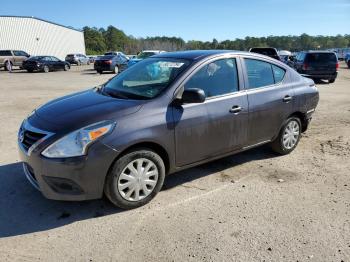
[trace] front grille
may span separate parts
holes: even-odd
[[[21,142],[22,145],[25,150],[28,151],[31,146],[32,146],[41,139],[45,137],[46,135],[47,134],[39,133],[27,130],[23,130],[23,138]]]

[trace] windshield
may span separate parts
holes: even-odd
[[[156,55],[156,53],[154,52],[142,52],[138,54],[137,57],[139,59],[144,59],[154,55]]]
[[[309,53],[307,56],[307,62],[312,63],[318,63],[316,62],[322,63],[333,62],[337,62],[337,59],[335,54],[333,53]]]
[[[34,56],[32,58],[31,56],[28,60],[30,61],[35,60],[42,60],[42,59],[46,57],[44,56]]]
[[[141,62],[130,68],[113,78],[104,85],[102,92],[114,97],[125,99],[150,99],[155,97],[168,87],[175,79],[180,74],[187,68],[190,63],[189,60],[164,58],[151,58]]]

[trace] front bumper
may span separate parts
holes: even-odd
[[[90,146],[87,155],[78,157],[54,159],[47,158],[41,155],[42,146],[40,150],[35,149],[29,153],[24,150],[19,141],[19,154],[23,163],[24,173],[31,184],[43,194],[46,198],[55,200],[76,201],[102,198],[105,178],[111,165],[118,154],[118,152],[98,141]]]

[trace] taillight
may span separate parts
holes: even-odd
[[[303,65],[303,70],[307,70],[308,69],[308,65],[309,64],[305,63]]]
[[[336,69],[340,68],[339,67],[339,63],[337,61],[336,65]]]
[[[107,64],[112,64],[112,60],[108,60],[104,62]]]

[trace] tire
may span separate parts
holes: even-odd
[[[79,61],[77,61],[77,66],[80,66],[81,64],[81,62]]]
[[[114,73],[117,74],[119,73],[119,67],[116,65],[114,68]]]
[[[87,65],[90,65],[90,61],[87,61]]]
[[[8,61],[5,63],[4,70],[7,71],[12,71],[12,63]]]
[[[96,69],[97,73],[102,74],[104,72],[101,70],[97,70]]]
[[[45,65],[44,64],[43,71],[44,73],[48,73],[50,71],[49,66]]]
[[[70,70],[70,66],[66,64],[64,67],[64,71],[66,71]]]
[[[348,68],[350,68],[350,59],[347,63]]]
[[[32,73],[34,71],[31,69],[27,69],[28,74],[29,73]]]
[[[335,78],[331,79],[329,79],[328,82],[330,83],[334,83],[335,82]]]
[[[291,153],[296,147],[299,141],[300,140],[302,127],[300,119],[297,117],[291,117],[286,120],[277,137],[271,144],[271,147],[273,151],[281,155],[285,155]],[[290,144],[287,142],[290,141]]]
[[[124,209],[130,209],[139,207],[144,205],[154,198],[155,196],[161,189],[165,178],[165,168],[163,160],[158,154],[151,150],[147,149],[139,149],[126,154],[118,159],[113,165],[106,178],[104,190],[106,196],[114,205]],[[148,167],[147,176],[145,176],[144,171]],[[140,173],[136,170],[141,170]]]

